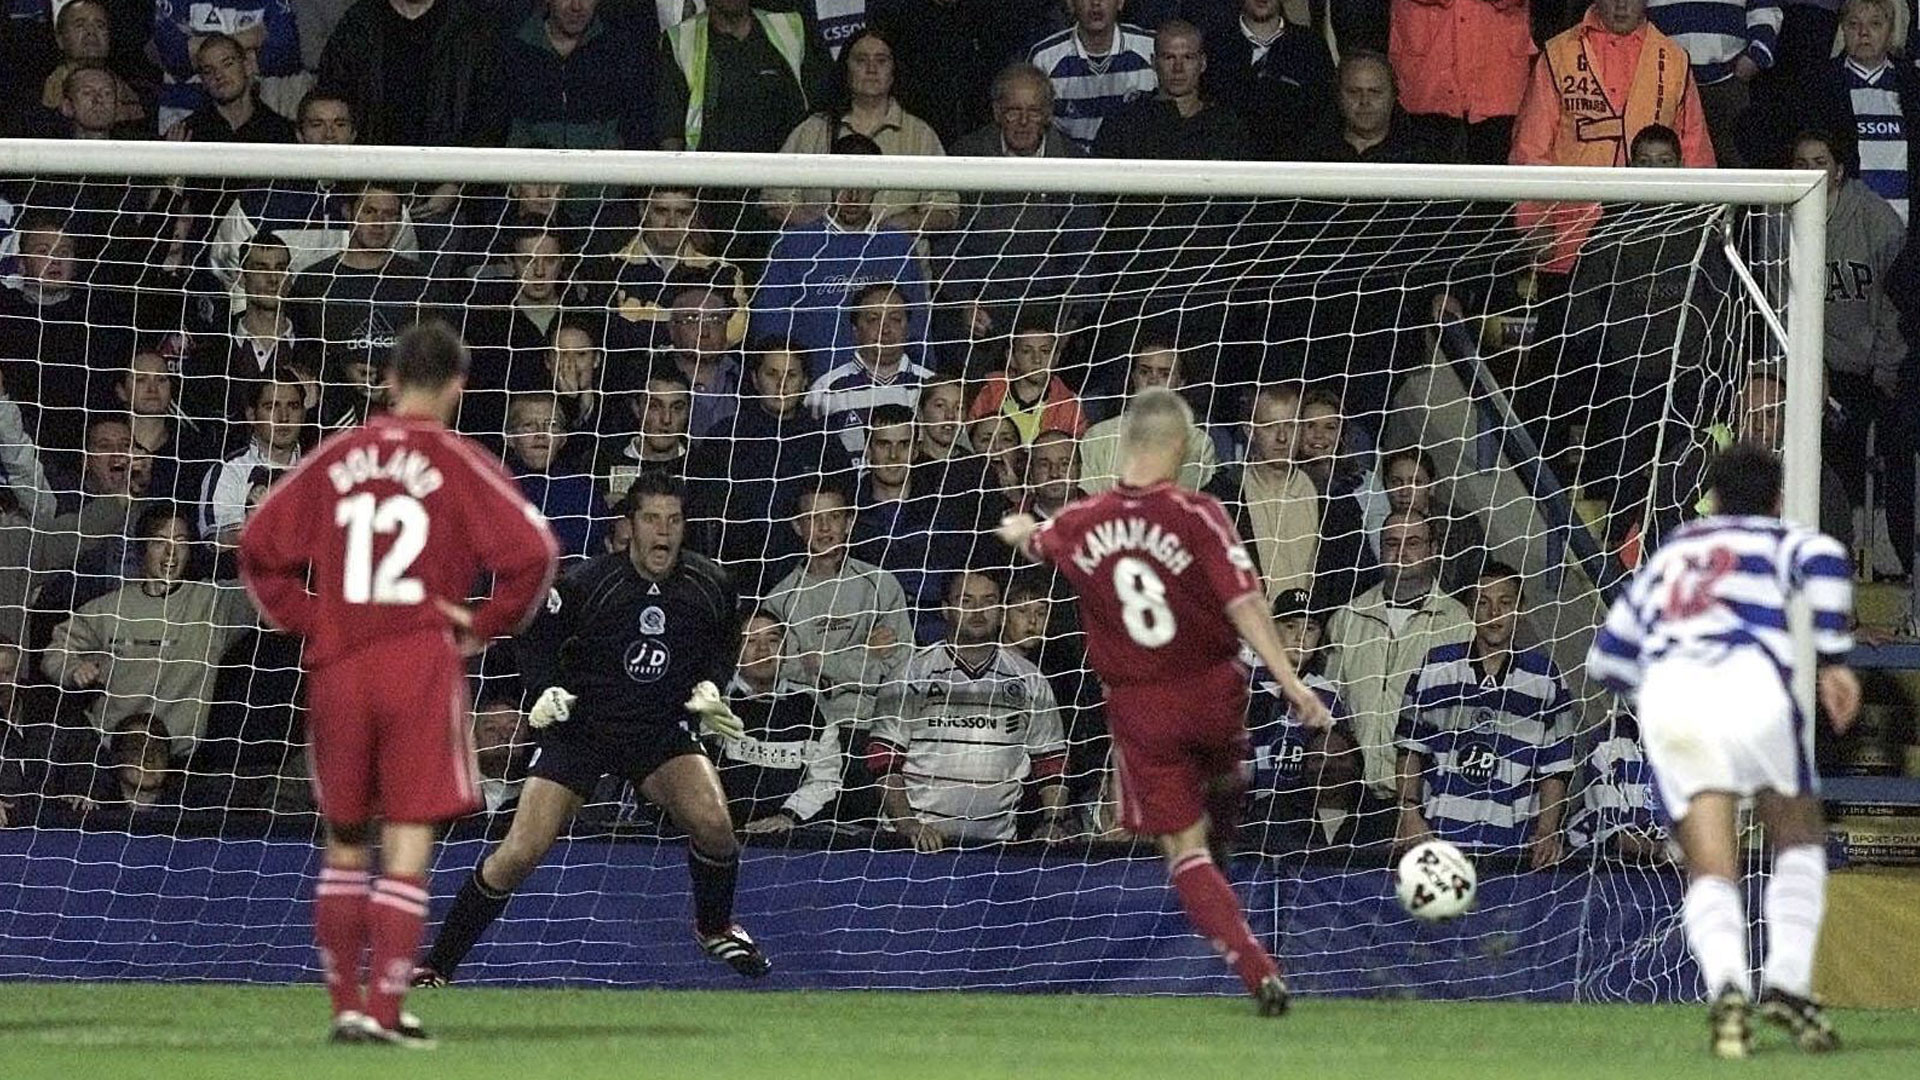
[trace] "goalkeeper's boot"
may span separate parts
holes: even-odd
[[[1258,1015],[1264,1017],[1281,1017],[1289,1010],[1291,994],[1283,976],[1276,973],[1263,979],[1253,994],[1256,1004]]]
[[[410,978],[410,987],[415,988],[443,988],[450,985],[450,978],[428,965],[423,964],[415,966]]]
[[[417,1050],[431,1050],[437,1048],[437,1041],[428,1034],[414,1015],[403,1011],[399,1014],[398,1023],[392,1028],[385,1028],[370,1018],[364,1022],[368,1040],[375,1043]]]
[[[1744,1059],[1751,1053],[1750,1007],[1746,992],[1730,985],[1721,990],[1712,1003],[1709,1014],[1710,1036],[1710,1049],[1715,1056],[1724,1059]]]
[[[1761,1017],[1789,1033],[1798,1047],[1804,1051],[1818,1053],[1838,1050],[1839,1042],[1822,1005],[1817,999],[1794,994],[1770,986],[1763,991],[1756,1009]]]
[[[356,1011],[348,1010],[337,1014],[333,1019],[328,1040],[332,1044],[347,1045],[363,1044],[370,1041],[367,1029],[369,1021],[365,1015]]]
[[[725,962],[737,973],[743,977],[757,979],[767,975],[772,965],[757,943],[737,924],[732,924],[720,932],[710,935],[700,933],[697,928],[695,936],[701,948],[710,956]]]

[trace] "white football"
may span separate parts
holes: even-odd
[[[1459,917],[1472,909],[1476,895],[1477,876],[1473,865],[1457,846],[1444,840],[1429,840],[1415,846],[1404,855],[1398,864],[1396,883],[1398,898],[1409,914],[1422,921],[1439,922]]]

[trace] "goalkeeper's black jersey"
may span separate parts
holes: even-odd
[[[683,550],[677,566],[660,582],[639,574],[626,552],[607,553],[581,566],[555,585],[538,617],[519,640],[519,657],[529,705],[547,687],[560,686],[579,697],[564,728],[583,734],[599,731],[683,726],[692,716],[683,708],[695,685],[704,679],[723,687],[731,675],[740,644],[737,597],[724,569],[705,557]]]

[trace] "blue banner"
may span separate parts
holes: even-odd
[[[1156,858],[1083,858],[992,849],[923,856],[906,851],[749,851],[743,863],[738,913],[777,964],[764,988],[1000,990],[1125,993],[1238,993],[1238,983],[1187,926]],[[1394,900],[1388,870],[1297,865],[1297,860],[1242,858],[1233,873],[1255,932],[1277,950],[1299,993],[1335,995],[1657,1001],[1695,998],[1699,989],[1679,929],[1680,881],[1671,869],[1574,867],[1549,873],[1489,873],[1481,882],[1477,913],[1434,927],[1412,921]],[[22,829],[0,831],[0,977],[296,982],[316,979],[307,899],[320,854],[308,843]],[[683,845],[574,840],[559,843],[460,971],[461,982],[739,988],[741,981],[693,945]],[[481,840],[463,840],[443,848],[433,882],[437,916],[483,852]]]

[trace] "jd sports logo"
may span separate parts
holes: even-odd
[[[639,683],[651,683],[660,679],[666,672],[671,662],[671,653],[665,644],[653,638],[644,638],[629,644],[624,657],[624,665],[627,673],[632,680]]]
[[[1296,779],[1301,775],[1305,752],[1305,746],[1300,742],[1289,738],[1273,748],[1272,766],[1277,776],[1286,779]]]
[[[1498,760],[1494,747],[1489,743],[1476,740],[1460,744],[1456,754],[1456,766],[1459,773],[1468,780],[1476,784],[1487,784],[1493,777]]]

